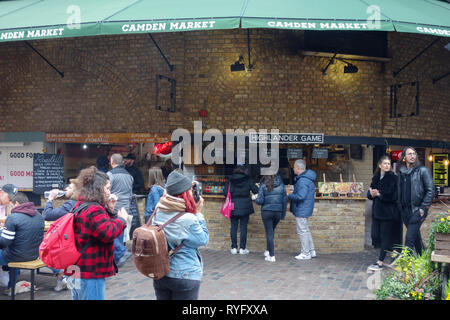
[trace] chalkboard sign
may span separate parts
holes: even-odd
[[[327,159],[328,157],[328,149],[324,148],[313,148],[312,157],[312,158],[319,159]]]
[[[301,149],[287,149],[287,158],[290,159],[302,159],[303,155],[303,150]]]
[[[62,189],[64,185],[64,164],[63,155],[57,154],[45,154],[35,153],[33,159],[33,192],[38,194],[42,194],[46,191],[56,188]]]

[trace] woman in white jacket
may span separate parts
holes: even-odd
[[[156,296],[158,300],[194,300],[198,299],[199,290],[203,272],[203,265],[201,255],[198,248],[207,245],[209,241],[209,232],[206,226],[206,222],[201,211],[203,204],[202,197],[196,204],[192,195],[192,181],[183,175],[175,171],[169,174],[165,187],[166,192],[159,201],[155,215],[152,221],[152,225],[162,225],[180,212],[187,212],[173,222],[164,227],[164,230],[170,249],[174,249],[181,244],[183,245],[179,251],[171,257],[170,268],[170,273],[161,279],[153,281]]]

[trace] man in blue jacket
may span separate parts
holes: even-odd
[[[306,169],[306,165],[305,161],[300,159],[295,161],[294,168],[295,177],[294,180],[294,190],[292,194],[289,194],[288,198],[291,202],[291,210],[295,216],[297,231],[301,244],[301,253],[294,257],[298,260],[307,260],[316,257],[316,254],[311,234],[309,228],[309,217],[312,216],[314,206],[315,190],[315,186],[314,182],[316,178],[316,174],[313,170]]]

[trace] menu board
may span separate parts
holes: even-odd
[[[448,186],[448,175],[449,171],[448,169],[448,165],[445,165],[445,160],[449,160],[448,154],[436,154],[434,155],[433,168],[433,176],[434,182],[436,186]]]
[[[287,149],[287,158],[290,159],[302,159],[303,155],[303,150],[301,149]]]
[[[33,157],[33,192],[37,194],[42,194],[46,191],[56,188],[62,189],[64,185],[64,162],[63,155],[57,154],[45,154],[35,153]]]
[[[324,148],[313,148],[312,154],[312,158],[317,159],[327,159],[328,157],[328,149]]]

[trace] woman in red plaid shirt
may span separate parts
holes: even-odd
[[[114,241],[125,229],[128,214],[124,208],[119,209],[117,216],[113,214],[116,201],[110,199],[110,182],[106,174],[92,166],[81,171],[75,182],[78,201],[74,208],[76,208],[84,203],[89,203],[88,207],[77,214],[74,221],[75,238],[78,250],[83,253],[75,267],[66,272],[76,272],[68,279],[68,286],[71,290],[73,300],[105,300],[105,278],[115,275],[117,271],[113,253]]]

